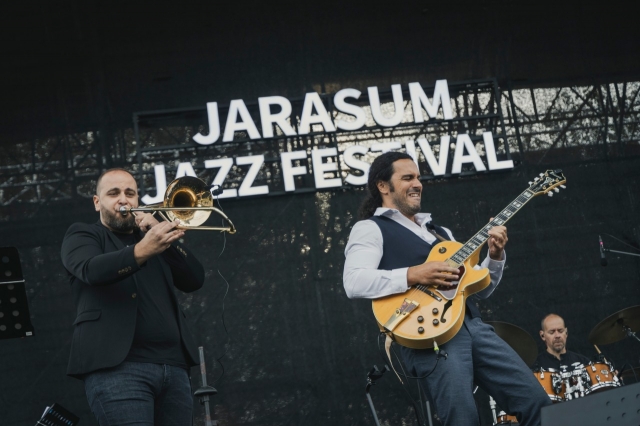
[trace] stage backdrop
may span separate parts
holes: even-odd
[[[223,425],[277,425],[372,424],[372,417],[364,395],[366,374],[374,364],[382,366],[369,300],[348,300],[342,286],[343,251],[363,192],[354,190],[223,201],[222,206],[239,230],[235,235],[191,232],[184,238],[206,267],[207,277],[203,290],[179,298],[206,356],[209,381],[220,393],[212,399],[214,415]],[[507,268],[502,282],[491,298],[480,304],[484,319],[510,322],[523,328],[538,341],[539,318],[551,311],[564,316],[570,331],[568,347],[591,356],[595,351],[586,339],[591,329],[603,318],[626,307],[640,303],[640,261],[630,257],[610,255],[608,267],[599,266],[598,234],[610,248],[627,249],[608,234],[637,245],[640,205],[640,160],[632,158],[606,162],[558,163],[551,167],[562,168],[567,178],[567,188],[552,198],[544,196],[533,199],[508,225]],[[68,225],[75,221],[93,222],[97,217],[88,199],[66,217],[59,211],[45,222],[16,220],[2,230],[2,243],[19,247],[36,335],[30,338],[1,341],[0,362],[0,417],[3,425],[33,425],[45,406],[56,401],[80,416],[84,425],[94,425],[80,381],[64,377],[75,311],[68,282],[59,258],[60,243]],[[501,173],[461,179],[434,180],[424,184],[423,209],[433,213],[435,222],[451,228],[459,240],[466,240],[526,187],[529,180],[548,166],[523,166]],[[414,416],[405,394],[393,374],[386,374],[371,391],[380,419],[386,424],[412,424]],[[618,366],[638,363],[639,343],[627,340],[600,348]],[[193,370],[193,388],[200,386],[198,370]],[[202,424],[203,410],[196,404],[197,424]],[[410,393],[417,399],[415,385],[410,384]]]

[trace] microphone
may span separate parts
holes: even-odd
[[[605,255],[605,251],[604,247],[603,242],[600,235],[599,236],[600,253],[601,259],[601,265],[603,266],[607,266],[608,262]]]
[[[220,185],[213,185],[210,190],[212,195],[215,196],[219,195],[223,193],[223,190]]]

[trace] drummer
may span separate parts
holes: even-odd
[[[546,351],[539,354],[534,365],[534,369],[544,368],[546,370],[552,369],[556,371],[560,371],[560,366],[563,365],[569,367],[574,363],[578,362],[584,365],[588,365],[590,361],[587,357],[577,353],[566,350],[566,342],[568,334],[568,330],[565,325],[563,318],[556,314],[550,313],[542,319],[539,335],[546,345]]]

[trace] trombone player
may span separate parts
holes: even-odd
[[[89,405],[100,425],[140,424],[151,425],[191,425],[193,402],[188,368],[197,364],[197,349],[174,292],[174,287],[183,292],[192,292],[202,287],[204,280],[204,267],[179,240],[185,232],[178,228],[179,221],[159,222],[149,213],[132,214],[126,210],[138,207],[138,191],[135,178],[125,169],[109,169],[98,178],[93,203],[101,219],[94,224],[76,223],[70,226],[63,240],[61,252],[62,261],[68,275],[76,307],[76,315],[67,374],[83,380]]]

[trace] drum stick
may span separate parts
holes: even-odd
[[[594,346],[598,354],[598,355],[602,355],[602,354],[597,345],[594,344]],[[607,362],[608,362],[606,358],[606,357],[603,356],[604,361]]]

